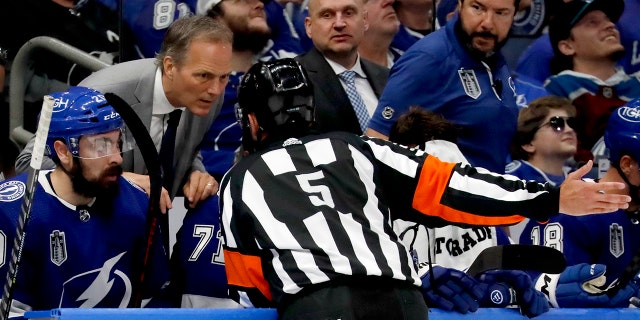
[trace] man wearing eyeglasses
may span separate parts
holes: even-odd
[[[610,167],[597,183],[620,182],[625,184],[626,188],[606,193],[612,193],[628,195],[633,199],[628,209],[615,211],[609,214],[584,216],[577,218],[562,214],[554,216],[544,225],[531,220],[521,235],[520,243],[542,245],[554,248],[564,253],[568,266],[565,271],[558,275],[543,274],[537,277],[536,288],[548,296],[550,303],[555,307],[575,307],[580,308],[591,307],[612,308],[629,307],[631,303],[637,306],[636,298],[640,296],[640,265],[637,261],[640,256],[640,150],[640,99],[636,98],[613,112],[608,121],[604,135],[604,141],[609,152]]]
[[[591,0],[576,0],[562,4],[559,15],[550,22],[549,33],[554,54],[551,64],[551,70],[554,75],[545,84],[545,88],[552,94],[569,98],[576,107],[578,143],[578,151],[574,158],[580,163],[594,158],[590,149],[603,135],[607,119],[614,109],[624,104],[631,99],[640,96],[640,79],[636,76],[627,75],[622,68],[617,67],[617,61],[624,56],[625,51],[620,39],[620,33],[615,25],[625,8],[624,0]]]
[[[461,0],[459,14],[447,22],[446,26],[415,43],[392,67],[389,80],[369,124],[366,135],[387,138],[393,123],[412,105],[417,105],[442,115],[461,129],[457,145],[472,165],[486,168],[495,172],[503,172],[507,161],[510,140],[516,129],[516,121],[519,108],[516,103],[514,84],[508,67],[500,51],[507,39],[519,2],[518,0]]]
[[[39,173],[30,220],[15,284],[10,316],[17,316],[28,310],[48,310],[54,308],[116,308],[133,307],[136,290],[141,290],[139,282],[147,240],[146,231],[146,217],[149,201],[145,191],[122,176],[122,153],[133,149],[125,133],[123,120],[100,92],[84,87],[71,87],[66,91],[51,94],[55,101],[46,147],[57,167],[52,170],[43,170]],[[4,182],[0,186],[0,262],[8,261],[25,192],[27,175],[23,174]],[[154,271],[145,275],[143,299],[151,298],[153,292],[157,292],[168,279],[167,258],[158,238],[152,247],[151,262]],[[5,275],[8,263],[1,264],[0,274]]]

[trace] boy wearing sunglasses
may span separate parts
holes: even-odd
[[[555,96],[546,96],[532,101],[528,107],[519,111],[517,131],[511,143],[511,153],[513,161],[506,167],[506,173],[517,176],[522,179],[533,180],[540,182],[547,182],[553,185],[560,185],[564,180],[569,169],[566,165],[567,160],[575,154],[577,147],[577,142],[575,128],[575,108],[568,99]]]
[[[521,243],[549,246],[563,252],[567,260],[567,269],[559,275],[551,275],[543,274],[537,277],[536,288],[546,294],[554,307],[575,307],[580,308],[591,307],[612,308],[629,307],[640,295],[640,266],[635,260],[640,252],[640,226],[639,222],[640,200],[640,99],[636,98],[626,105],[614,110],[607,123],[604,139],[608,152],[610,167],[598,183],[609,182],[623,182],[627,187],[614,193],[630,195],[632,200],[628,209],[615,211],[609,214],[574,217],[563,214],[554,216],[544,225],[531,220],[524,230],[520,239]]]
[[[513,161],[507,165],[505,170],[507,174],[514,175],[521,179],[547,183],[555,186],[561,184],[571,168],[567,164],[567,160],[573,156],[577,149],[577,141],[575,129],[575,108],[568,99],[555,96],[545,96],[532,101],[527,108],[521,109],[519,113],[517,130],[511,142],[511,154]],[[509,228],[513,239],[517,240],[526,223],[525,221]]]

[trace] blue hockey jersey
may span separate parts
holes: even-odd
[[[144,191],[123,178],[118,179],[120,191],[111,204],[101,203],[99,198],[90,205],[77,207],[56,196],[47,176],[51,171],[41,171],[36,190],[18,275],[14,288],[12,315],[31,310],[48,310],[54,308],[120,308],[132,306],[134,295],[138,285],[146,242],[146,218],[148,206],[148,198]],[[8,244],[12,243],[26,188],[26,174],[0,183],[0,216],[8,221],[0,226],[6,237],[5,256],[9,256],[11,250]],[[168,260],[159,240],[155,240],[151,257],[151,271],[147,273],[142,297],[147,299],[156,294],[168,280]],[[3,275],[7,273],[6,262],[2,270]],[[159,238],[161,232],[155,232]]]
[[[564,253],[568,265],[573,265],[581,263],[598,264],[606,265],[606,274],[607,284],[618,278],[626,267],[631,261],[635,253],[640,247],[640,224],[633,224],[631,220],[622,209],[614,213],[608,214],[589,215],[577,217],[560,214],[551,218],[547,224],[540,224],[535,221],[529,221],[520,238],[520,243],[542,245],[554,248]]]
[[[229,298],[227,280],[222,249],[221,234],[219,223],[218,196],[211,196],[201,203],[194,209],[188,211],[178,232],[172,254],[172,286],[177,292],[181,301],[180,305],[184,308],[237,308],[242,307]]]

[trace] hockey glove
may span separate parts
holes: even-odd
[[[461,271],[455,269],[438,266],[434,266],[431,270],[424,268],[420,270],[422,283],[421,290],[426,302],[428,306],[438,308],[449,311],[455,310],[461,313],[474,312],[478,309],[479,305],[478,301],[482,296],[482,290],[475,279]],[[429,272],[433,272],[433,282],[431,276]]]
[[[538,277],[536,281],[535,287],[549,298],[550,303],[554,307],[577,308],[600,307],[605,307],[608,303],[610,299],[604,292],[606,266],[599,264],[589,264],[583,263],[567,267],[561,274],[543,274]]]
[[[609,291],[605,294],[610,298],[607,302],[604,307],[609,308],[619,308],[636,307],[635,303],[637,303],[635,298],[640,297],[640,273],[638,273],[626,285],[617,291],[612,295]]]
[[[549,310],[549,304],[547,299],[544,294],[535,289],[532,281],[530,277],[526,272],[519,270],[492,270],[482,273],[478,278],[485,292],[479,304],[483,307],[506,307],[514,304],[520,307],[521,313],[529,317],[534,317],[546,312]]]

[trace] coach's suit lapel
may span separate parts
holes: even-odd
[[[310,78],[314,85],[316,104],[316,113],[321,131],[328,131],[339,130],[360,133],[360,127],[355,112],[343,87],[340,80],[322,54],[317,49],[313,49],[301,58]]]
[[[139,117],[147,129],[147,132],[150,132],[151,121],[153,109],[153,87],[155,79],[156,66],[147,70],[141,75],[137,86],[134,91],[134,95],[136,100],[131,102],[131,106]],[[146,168],[143,157],[138,148],[135,148],[133,158],[133,167],[136,172],[146,172]],[[140,101],[146,101],[144,103]]]

